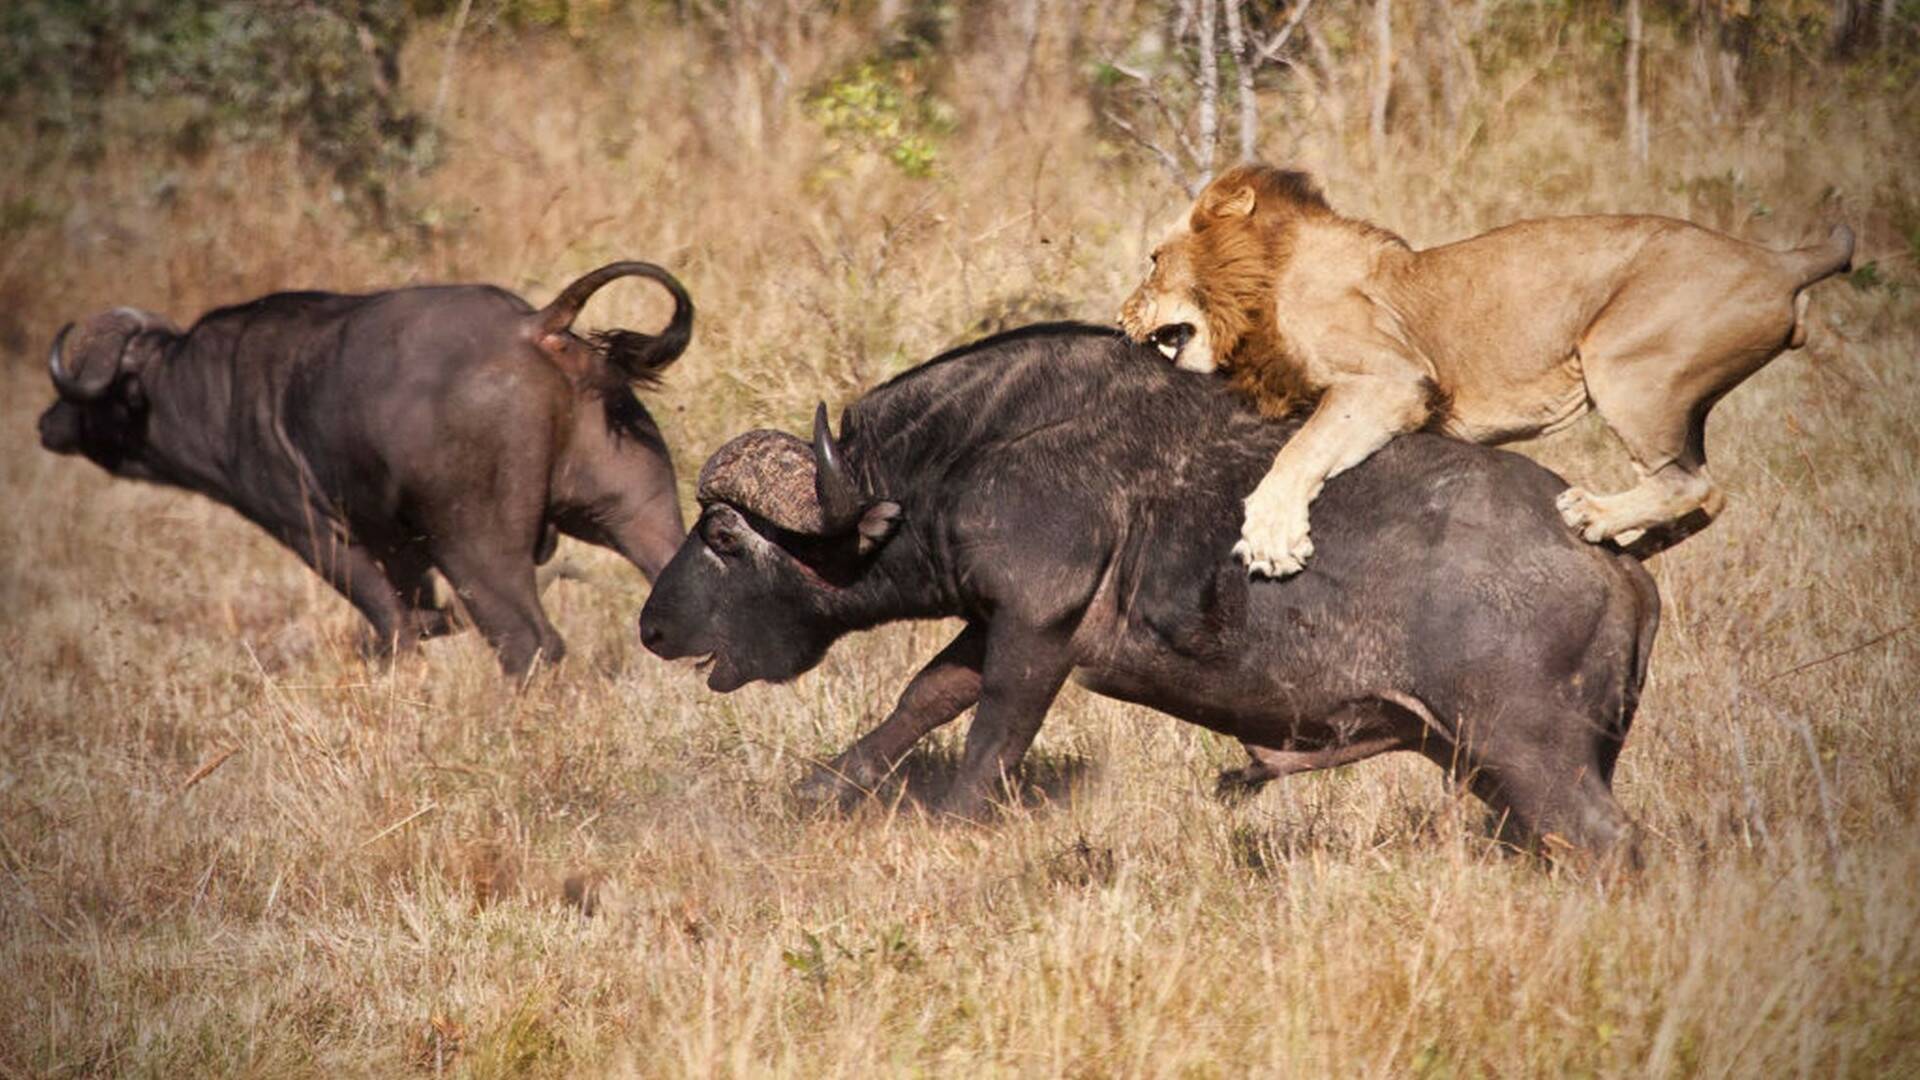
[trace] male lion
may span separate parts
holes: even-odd
[[[1121,325],[1135,341],[1150,341],[1182,368],[1224,372],[1272,416],[1317,399],[1312,413],[1246,502],[1242,538],[1234,549],[1253,572],[1281,577],[1299,570],[1312,553],[1307,510],[1326,480],[1365,459],[1395,435],[1431,426],[1462,439],[1492,444],[1556,431],[1594,408],[1628,448],[1640,479],[1632,489],[1607,496],[1572,487],[1557,500],[1562,517],[1590,542],[1633,543],[1646,529],[1674,525],[1697,510],[1712,518],[1725,501],[1707,473],[1703,431],[1708,411],[1720,397],[1784,350],[1805,344],[1806,287],[1849,267],[1854,237],[1842,224],[1821,244],[1779,253],[1676,219],[1646,215],[1586,216],[1524,221],[1445,246],[1416,251],[1394,234],[1333,212],[1309,176],[1250,163],[1225,171],[1200,194],[1187,219],[1153,251],[1151,272],[1122,307]]]

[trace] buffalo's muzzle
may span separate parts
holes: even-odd
[[[80,443],[80,429],[77,415],[71,407],[58,403],[41,414],[38,423],[38,433],[43,448],[51,452],[61,454],[72,454],[78,451]]]

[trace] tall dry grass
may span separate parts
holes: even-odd
[[[1655,171],[1626,167],[1609,110],[1543,52],[1485,80],[1472,134],[1410,126],[1377,170],[1348,122],[1299,85],[1270,96],[1265,152],[1316,167],[1341,206],[1429,243],[1539,212],[1630,209],[1675,213],[1781,245],[1845,216],[1892,287],[1818,289],[1811,346],[1766,369],[1719,407],[1709,441],[1732,508],[1713,528],[1651,564],[1668,605],[1650,684],[1617,786],[1650,837],[1650,867],[1613,888],[1499,853],[1425,762],[1386,759],[1288,782],[1237,808],[1207,796],[1234,745],[1151,713],[1068,690],[1028,763],[1034,799],[984,828],[928,822],[906,802],[840,817],[801,811],[787,785],[878,718],[949,627],[903,625],[850,640],[796,684],[719,696],[637,648],[632,626],[646,587],[624,564],[590,548],[565,548],[582,573],[546,594],[572,658],[516,694],[473,634],[438,643],[389,672],[354,657],[355,615],[311,575],[227,510],[39,452],[32,421],[49,396],[40,351],[60,321],[118,302],[180,316],[277,288],[487,279],[543,300],[570,276],[617,255],[661,260],[685,278],[701,308],[695,344],[650,403],[689,477],[707,452],[745,426],[786,424],[991,325],[1064,315],[1106,320],[1177,199],[1171,185],[1097,134],[1059,39],[1045,39],[1032,86],[1009,104],[994,48],[960,51],[947,78],[960,115],[931,181],[857,155],[824,171],[822,134],[790,100],[773,119],[741,125],[743,81],[705,41],[661,21],[638,21],[582,45],[480,41],[454,54],[445,166],[421,178],[416,227],[364,233],[289,150],[223,150],[190,164],[111,143],[103,160],[0,175],[0,203],[40,207],[0,254],[0,446],[0,733],[0,1069],[11,1074],[939,1074],[1895,1075],[1920,1073],[1920,739],[1913,721],[1920,603],[1916,272],[1899,224],[1920,202],[1911,170],[1916,90],[1843,77],[1756,101],[1714,125],[1679,63],[1656,68]],[[1625,457],[1595,425],[1529,448],[1568,473],[1622,483]],[[844,28],[803,41],[788,58],[800,84],[860,47]],[[624,288],[595,301],[593,322],[642,326],[665,316],[657,297]],[[431,32],[408,55],[417,98],[431,99],[443,53]],[[914,785],[938,783],[959,736],[947,732],[913,762]],[[0,127],[0,144],[19,152],[32,134]]]

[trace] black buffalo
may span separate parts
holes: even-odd
[[[1328,485],[1316,504],[1319,555],[1300,576],[1251,582],[1227,553],[1247,494],[1296,425],[1261,421],[1209,377],[1180,372],[1109,330],[1049,325],[1000,336],[947,354],[871,392],[847,409],[837,444],[819,412],[812,446],[778,432],[752,432],[725,446],[701,472],[701,519],[659,578],[639,620],[644,645],[664,657],[705,657],[712,689],[794,677],[812,667],[842,634],[897,619],[960,616],[966,628],[909,683],[891,716],[808,782],[850,793],[872,788],[925,733],[978,706],[947,808],[962,815],[981,811],[1028,747],[1069,674],[1097,692],[1153,707],[1241,740],[1253,761],[1221,779],[1240,788],[1397,749],[1420,752],[1462,780],[1526,836],[1609,850],[1631,830],[1610,788],[1613,769],[1634,712],[1659,616],[1654,583],[1634,559],[1574,537],[1553,508],[1564,481],[1523,457],[1428,435],[1405,436]]]
[[[419,287],[362,295],[282,293],[208,313],[183,334],[161,316],[123,307],[61,330],[52,347],[49,367],[59,398],[39,419],[42,444],[56,453],[83,455],[115,475],[183,487],[229,505],[289,547],[347,597],[371,623],[368,649],[381,655],[451,629],[447,615],[433,600],[429,568],[442,572],[511,675],[523,674],[538,657],[558,661],[565,647],[540,607],[534,571],[563,533],[618,550],[651,579],[685,535],[668,448],[630,385],[652,385],[689,342],[694,307],[678,280],[654,264],[621,261],[581,277],[542,310],[490,285]],[[582,305],[603,285],[627,275],[653,279],[673,294],[676,312],[658,336],[613,329],[584,339],[569,330]]]

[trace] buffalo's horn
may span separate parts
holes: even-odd
[[[48,363],[51,378],[57,385],[67,381],[62,354],[64,342],[75,325],[68,321],[58,332],[50,350]]]
[[[848,472],[834,442],[823,401],[817,407],[814,421],[813,446],[815,461],[815,487],[826,535],[836,534],[854,527],[867,507],[867,501]]]
[[[75,401],[90,401],[104,394],[117,374],[118,359],[112,367],[102,370],[99,365],[83,365],[81,372],[75,373],[68,368],[65,355],[65,343],[75,324],[69,322],[59,331],[50,350],[48,364],[51,378],[62,397]]]

